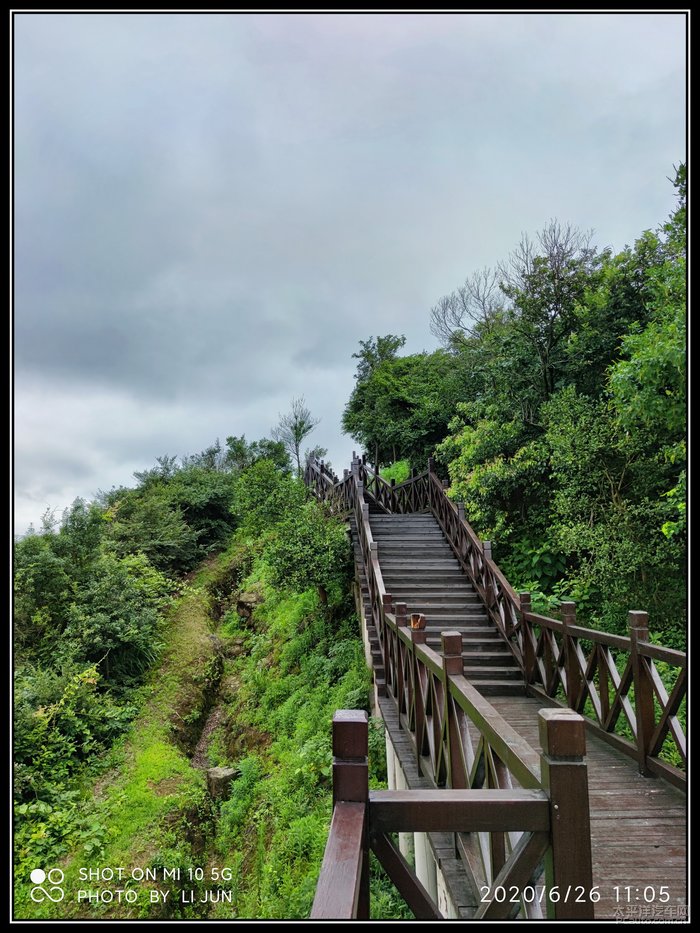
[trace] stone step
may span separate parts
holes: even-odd
[[[459,570],[454,570],[451,575],[444,576],[440,575],[425,578],[421,575],[414,576],[410,581],[410,586],[417,592],[443,594],[447,595],[459,591],[477,594],[470,579]],[[389,571],[382,573],[383,578],[389,578],[396,579],[396,575]],[[409,586],[408,578],[405,587]]]
[[[470,650],[462,652],[462,657],[466,667],[468,665],[478,665],[483,664],[506,668],[513,667],[517,670],[520,670],[516,663],[514,658],[508,649],[504,645],[502,650],[489,649],[485,648],[479,651],[473,649],[475,646],[470,645]]]
[[[520,676],[520,669],[512,656],[506,649],[505,653],[489,649],[479,650],[462,650],[462,658],[465,669],[484,670],[496,669],[504,672],[504,676],[511,677],[515,675]],[[435,644],[440,644],[439,640],[435,641],[428,639],[429,646],[435,650]],[[475,646],[469,645],[471,649]]]
[[[414,613],[422,613],[426,618],[427,625],[439,625],[443,627],[458,627],[475,623],[493,625],[485,609],[478,604],[470,605],[430,605],[418,600],[412,601],[400,599],[399,602],[405,602],[407,607],[407,617]],[[365,612],[369,614],[371,610],[371,605],[367,597],[363,602]]]
[[[406,541],[408,543],[419,545],[423,543],[440,543],[449,544],[439,528],[427,528],[423,530],[409,529],[395,529],[390,531],[389,529],[372,529],[372,540],[376,542]]]
[[[492,626],[488,626],[481,624],[475,623],[470,626],[441,625],[437,624],[432,625],[427,624],[425,629],[428,643],[440,643],[442,632],[460,631],[463,637],[463,644],[469,643],[470,649],[472,641],[480,642],[484,639],[488,639],[499,640],[500,637]],[[503,644],[502,639],[499,643]]]
[[[407,529],[373,529],[373,540],[378,541],[384,540],[389,541],[399,538],[410,543],[420,544],[425,541],[441,541],[447,543],[443,533],[440,528],[427,528],[413,532]]]
[[[372,531],[385,532],[391,532],[397,530],[415,530],[419,532],[426,530],[436,530],[442,532],[442,528],[435,518],[429,515],[409,516],[382,515],[370,518],[370,527]]]
[[[446,583],[461,585],[465,583],[470,585],[468,579],[458,568],[427,571],[419,575],[411,571],[404,571],[394,568],[382,568],[382,576],[388,591],[392,592],[391,586],[415,584],[419,579],[421,585],[427,586],[431,585],[439,587]]]
[[[384,522],[388,522],[398,524],[416,522],[429,522],[437,525],[437,520],[431,512],[420,512],[418,513],[402,513],[384,514],[380,516],[379,521]]]
[[[427,588],[421,588],[407,584],[395,585],[387,589],[394,601],[413,601],[420,600],[429,605],[454,605],[460,603],[464,603],[470,606],[482,605],[479,595],[468,584],[460,585],[454,584],[444,589],[435,587]]]
[[[393,587],[390,592],[394,602],[403,602],[414,603],[419,602],[423,605],[436,606],[454,606],[463,605],[473,609],[482,605],[478,594],[465,588],[456,588],[450,592],[425,591],[414,589]]]

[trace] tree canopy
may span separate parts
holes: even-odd
[[[405,459],[421,470],[433,449],[454,498],[464,501],[470,521],[481,535],[496,542],[496,556],[517,587],[533,590],[543,609],[563,598],[575,599],[591,623],[622,632],[629,608],[645,608],[668,642],[682,644],[685,625],[686,495],[686,169],[682,164],[675,171],[676,209],[656,230],[643,231],[633,245],[618,252],[593,248],[590,234],[553,219],[532,237],[525,235],[510,254],[494,268],[477,270],[432,306],[428,325],[444,346],[436,352],[398,356],[405,339],[392,335],[362,341],[355,386],[343,412],[342,425],[378,466]]]

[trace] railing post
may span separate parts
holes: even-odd
[[[567,702],[570,708],[576,710],[581,688],[582,677],[575,650],[575,640],[568,630],[569,626],[576,625],[576,606],[574,601],[563,601],[560,605],[560,610],[564,631],[564,637],[567,690]]]
[[[396,644],[396,699],[399,713],[398,720],[399,729],[403,729],[403,724],[401,721],[401,714],[407,712],[405,693],[404,671],[402,661],[403,643],[397,633]],[[404,602],[397,602],[394,608],[396,619],[397,629],[407,628],[407,604]]]
[[[428,458],[428,472],[430,473],[434,473],[435,471],[435,462],[433,457],[432,456]]]
[[[460,501],[457,504],[458,517],[461,523],[466,521],[465,514],[465,509],[464,502]]]
[[[536,659],[536,652],[531,628],[529,623],[524,618],[525,614],[531,612],[531,594],[528,592],[523,592],[519,594],[521,619],[522,647],[526,683],[533,683],[535,679]]]
[[[650,774],[646,761],[650,743],[654,730],[654,709],[652,685],[646,671],[644,662],[638,651],[638,641],[648,641],[649,636],[648,621],[648,613],[641,611],[630,611],[628,617],[634,690],[636,729],[637,758],[639,772],[644,775]]]
[[[368,720],[366,710],[337,710],[333,718],[333,805],[340,801],[363,803],[368,807],[369,795],[368,764]],[[367,818],[367,832],[363,841],[363,855],[357,913],[357,919],[369,919],[369,822]]]
[[[594,919],[594,907],[588,896],[592,886],[592,864],[587,766],[585,760],[585,723],[583,717],[569,709],[546,708],[539,711],[539,736],[542,749],[541,760],[542,785],[550,800],[550,847],[545,858],[545,879],[549,919],[574,920]],[[555,902],[553,893],[555,889],[559,898]],[[579,902],[578,895],[582,889],[584,893]]]
[[[462,760],[460,751],[459,726],[450,693],[450,678],[456,675],[463,675],[464,667],[462,655],[463,645],[462,632],[453,630],[441,632],[443,671],[445,676],[444,687],[445,709],[444,714],[447,730],[447,782],[449,787],[459,789],[467,787],[467,775]]]
[[[491,608],[495,601],[495,595],[493,585],[493,578],[490,570],[487,566],[487,562],[492,560],[492,546],[491,541],[483,541],[483,552],[484,564],[483,569],[484,593],[487,609]]]
[[[428,636],[424,628],[415,628],[411,626],[411,635],[412,661],[414,671],[414,681],[415,689],[414,693],[415,715],[416,757],[419,773],[421,773],[420,764],[420,757],[428,751],[428,741],[426,731],[426,718],[423,687],[423,678],[421,674],[421,667],[416,654],[416,646],[425,644]]]
[[[386,625],[384,617],[386,613],[392,613],[393,603],[391,594],[387,593],[382,593],[382,647],[384,666],[384,673],[386,685],[397,697],[396,684],[396,674],[394,660],[393,643],[394,639],[392,630]],[[374,543],[372,547],[377,547]]]

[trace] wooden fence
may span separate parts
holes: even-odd
[[[351,469],[344,472],[344,479],[335,481],[317,460],[307,461],[305,480],[316,496],[329,502],[336,514],[354,514],[370,593],[371,620],[381,644],[387,681],[400,692],[406,686],[395,628],[397,616],[389,611],[393,601],[383,585],[377,546],[372,538],[368,512],[369,502],[387,513],[433,512],[452,549],[511,650],[524,675],[529,693],[581,713],[594,733],[637,760],[640,773],[660,775],[679,787],[686,786],[687,747],[685,733],[678,715],[687,693],[687,654],[650,643],[646,612],[629,612],[629,636],[610,634],[576,624],[575,605],[570,601],[561,605],[561,620],[532,612],[529,593],[516,593],[492,557],[490,543],[482,541],[467,522],[462,505],[451,501],[430,460],[428,470],[399,484],[386,482],[365,461],[353,455]]]
[[[585,732],[582,718],[569,710],[542,710],[539,717],[543,751],[538,763],[527,747],[508,748],[513,734],[498,735],[496,730],[505,725],[480,706],[479,697],[470,699],[457,675],[446,674],[443,681],[435,670],[436,680],[456,703],[446,705],[445,721],[451,751],[463,764],[453,761],[453,775],[468,761],[458,752],[459,720],[453,713],[474,701],[488,721],[489,749],[483,752],[485,767],[472,770],[483,775],[468,786],[436,790],[370,791],[368,785],[368,725],[365,711],[337,711],[333,723],[333,816],[310,919],[325,920],[367,919],[369,915],[369,854],[371,849],[418,919],[438,919],[443,915],[392,839],[393,832],[454,832],[465,861],[479,861],[483,871],[477,871],[478,893],[472,919],[550,918],[564,920],[591,920],[598,893],[591,883],[591,857],[585,755]],[[511,786],[506,776],[517,773],[527,786]],[[492,786],[483,777],[491,768],[499,786]]]

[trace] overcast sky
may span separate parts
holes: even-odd
[[[534,235],[551,217],[594,231],[594,244],[619,250],[665,219],[674,206],[673,167],[685,158],[686,111],[685,14],[494,14],[124,14],[14,14],[14,460],[15,530],[21,534],[50,507],[60,513],[77,495],[90,499],[101,489],[134,484],[133,471],[153,466],[156,456],[193,454],[233,433],[252,440],[268,434],[295,396],[303,395],[320,424],[308,441],[325,446],[338,473],[348,462],[355,443],[340,432],[341,412],[352,390],[358,341],[389,332],[407,335],[406,353],[434,348],[428,309],[474,270],[506,258],[525,231]]]

